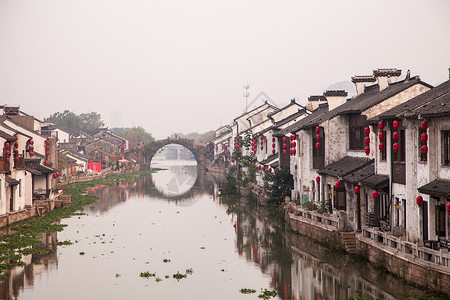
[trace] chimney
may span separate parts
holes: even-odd
[[[373,84],[376,80],[376,78],[375,77],[370,75],[362,76],[356,76],[355,74],[355,76],[351,78],[353,83],[355,84],[357,92],[357,96],[358,96],[364,92],[365,85],[366,86]]]
[[[327,99],[325,96],[319,95],[316,95],[308,97],[308,100],[311,105],[310,110],[312,111],[316,110],[319,106],[320,104],[327,103]]]
[[[379,91],[383,90],[388,87],[389,83],[391,83],[396,82],[398,78],[401,74],[401,70],[400,70],[393,68],[388,68],[384,69],[378,69],[373,71],[373,75],[378,79]]]
[[[328,104],[329,110],[332,110],[337,107],[344,103],[346,98],[348,94],[345,90],[329,90],[323,93],[323,95],[326,97]]]

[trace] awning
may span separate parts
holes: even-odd
[[[435,180],[418,188],[418,191],[425,194],[436,196],[450,197],[450,180],[438,179]]]
[[[374,189],[384,188],[389,186],[389,177],[388,175],[376,174],[371,176],[370,176],[362,180],[361,179],[361,183],[370,187]]]
[[[368,164],[372,163],[374,161],[367,158],[347,156],[335,162],[330,164],[323,168],[318,171],[319,174],[328,175],[335,177],[343,177],[363,167]]]
[[[344,181],[346,181],[352,184],[357,185],[363,180],[375,174],[375,171],[374,162],[372,162],[357,170],[350,173],[343,177]]]
[[[39,171],[35,169],[28,167],[27,167],[24,169],[34,175],[41,175],[43,174]]]
[[[20,183],[18,180],[14,179],[11,177],[7,175],[5,178],[6,181],[10,186],[17,185]]]
[[[278,159],[278,154],[274,154],[270,156],[266,159],[260,162],[261,165],[266,165],[270,164],[274,162]]]

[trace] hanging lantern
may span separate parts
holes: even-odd
[[[255,165],[255,162],[252,162],[252,165]]]
[[[56,179],[57,177],[57,175],[55,174],[53,174],[53,178]]]
[[[8,157],[5,159],[6,163],[9,163],[10,162],[10,158]]]
[[[45,149],[48,150],[51,148],[48,146],[46,146]]]
[[[394,122],[393,120],[393,127],[394,129],[398,129],[399,127],[399,123],[396,119]]]
[[[5,143],[5,148],[9,148],[10,147],[10,143],[8,142]]]
[[[274,148],[272,151],[272,154],[276,154],[274,153],[276,152]]]
[[[341,185],[339,181],[338,180],[335,184],[335,186],[338,190],[341,186]]]
[[[19,152],[16,148],[16,150],[14,150],[14,154],[17,155],[19,154]]]
[[[399,138],[399,134],[396,130],[394,133],[393,131],[393,140],[398,140]]]
[[[423,203],[423,197],[421,196],[417,196],[416,198],[416,202],[420,207]]]
[[[261,146],[260,149],[263,150],[264,148],[265,147]]]
[[[16,163],[19,161],[19,157],[15,157],[14,160]]]
[[[260,136],[260,139],[263,140],[265,138],[262,136]]]
[[[317,142],[316,144],[316,148],[319,149],[320,149],[321,145],[320,142]]]
[[[9,156],[10,155],[10,151],[8,150],[6,150],[5,153],[6,156]]]
[[[293,155],[297,154],[296,153],[296,149],[293,149]]]
[[[34,152],[30,152],[29,154],[30,156],[34,156]]]
[[[294,134],[292,136],[294,141],[296,139],[296,135]]]
[[[428,137],[427,133],[422,133],[421,136],[421,141],[425,143],[426,142],[427,142]]]
[[[320,140],[320,134],[317,134],[316,136],[316,140]]]
[[[379,143],[379,150],[383,151],[385,148],[385,147],[384,143]]]
[[[264,141],[262,139],[260,144],[263,145],[264,143]]]
[[[320,133],[321,130],[319,126],[316,127],[316,132],[319,133]]]
[[[296,142],[294,140],[293,144],[293,147],[296,147]]]
[[[34,150],[34,147],[33,146],[29,146],[29,150],[32,151]]]
[[[19,146],[18,142],[16,142],[13,144],[15,145],[13,146],[17,148]]]
[[[285,155],[287,154],[287,150],[285,148],[283,151],[284,156]]]
[[[371,147],[367,146],[365,148],[365,152],[368,156],[370,153],[370,148]]]
[[[421,148],[421,153],[423,154],[427,154],[428,152],[428,147],[425,145],[424,144]]]
[[[394,152],[398,152],[399,150],[399,144],[398,143],[394,143],[393,146],[393,150]]]
[[[368,145],[370,144],[370,137],[365,137],[365,144]]]
[[[46,145],[49,145],[50,143],[47,139],[45,142]]]
[[[366,126],[368,127],[365,127],[364,131],[366,135],[370,134],[370,127]]]
[[[49,156],[50,154],[50,152],[48,150],[46,153],[46,156]]]
[[[264,172],[266,170],[265,166],[263,166],[262,169]]]
[[[380,196],[379,195],[377,191],[373,191],[372,195],[374,199],[376,199]]]
[[[272,145],[272,148],[276,148],[274,147],[276,146],[274,142]]]
[[[378,124],[378,128],[381,130],[385,129],[384,128],[384,122],[382,121],[381,120]]]
[[[261,166],[258,166],[259,170],[261,170]]]
[[[316,178],[316,182],[319,183],[320,181],[320,176],[317,176]]]
[[[286,143],[283,143],[283,148],[286,148],[287,147]]]
[[[380,131],[382,132],[379,132],[378,136],[380,140],[384,140],[385,137],[384,132]]]
[[[447,206],[447,212],[450,212],[450,203],[447,203],[446,208]]]
[[[274,169],[274,173],[278,172],[277,171],[277,169]]]
[[[426,130],[428,129],[428,125],[427,121],[422,121],[421,124],[421,129]]]
[[[359,186],[355,186],[354,190],[355,194],[359,194],[360,190]]]
[[[33,145],[34,143],[33,139],[32,141],[31,139],[29,142],[30,145]]]
[[[283,142],[286,142],[287,138],[285,137],[283,137]]]

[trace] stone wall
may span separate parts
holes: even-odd
[[[332,231],[326,230],[321,228],[296,219],[291,218],[287,215],[286,219],[292,230],[296,231],[303,235],[310,237],[320,242],[326,243],[330,245],[338,245],[338,247],[343,247],[341,239],[338,231]]]

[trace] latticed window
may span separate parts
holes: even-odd
[[[364,123],[366,120],[366,116],[358,115],[350,115],[349,118],[349,146],[350,150],[360,150],[364,149],[365,144],[364,143],[365,134],[364,133],[364,127],[365,129]]]
[[[450,130],[444,130],[446,131],[441,131],[441,135],[442,153],[442,165],[449,166],[450,164]]]

